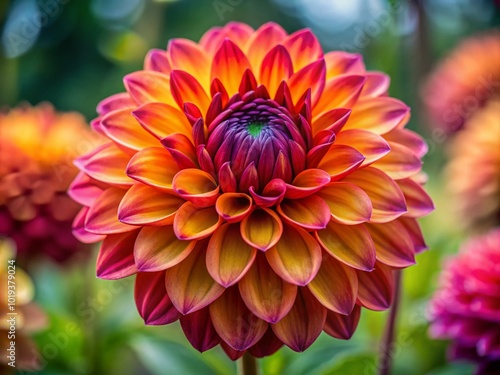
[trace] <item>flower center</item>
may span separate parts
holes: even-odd
[[[248,125],[247,129],[250,135],[254,137],[255,138],[260,134],[265,125],[265,123],[259,122],[253,122]]]

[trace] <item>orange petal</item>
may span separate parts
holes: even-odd
[[[126,90],[135,101],[139,105],[150,102],[159,102],[166,103],[171,105],[175,105],[170,89],[170,81],[168,75],[150,70],[144,70],[128,74],[123,79]]]
[[[209,55],[213,55],[220,47],[222,43],[226,38],[232,40],[235,44],[241,48],[243,48],[255,30],[246,24],[238,22],[231,21],[223,27],[214,27],[212,28],[202,36],[199,43],[202,47]]]
[[[370,198],[373,207],[370,222],[381,223],[391,221],[404,214],[407,210],[404,196],[401,190],[395,182],[383,172],[375,168],[367,167],[357,171],[346,178],[343,182],[349,182],[361,188]]]
[[[356,102],[362,91],[366,78],[361,75],[343,75],[326,81],[322,96],[318,103],[313,109],[313,114],[319,114],[327,110],[335,108],[351,108]]]
[[[131,113],[131,108],[123,108],[125,109],[116,110],[105,115],[101,122],[101,127],[108,138],[129,149],[137,151],[147,147],[158,146],[159,142],[150,134],[143,129]]]
[[[108,234],[128,232],[136,229],[136,227],[121,223],[118,219],[118,207],[126,191],[118,188],[108,188],[97,198],[87,214],[85,224],[85,229],[90,232],[96,234]]]
[[[130,157],[120,150],[117,146],[112,143],[107,143],[95,149],[94,151],[75,160],[75,165],[81,170],[91,177],[97,180],[114,186],[123,187],[127,187],[133,185],[133,180],[128,177],[125,173],[126,167],[130,159]]]
[[[291,309],[295,300],[297,290],[297,286],[286,282],[273,271],[263,254],[257,254],[257,258],[252,266],[238,284],[241,295],[246,305],[255,315],[269,323],[275,323],[281,320]]]
[[[238,282],[245,274],[254,262],[257,250],[242,240],[240,233],[239,224],[224,224],[216,230],[210,239],[207,249],[207,269],[211,276],[220,284],[226,288]]]
[[[262,60],[271,49],[285,39],[287,35],[286,31],[279,25],[273,22],[268,22],[255,31],[250,37],[246,45],[246,49],[245,49],[247,57],[252,67],[254,72],[259,72]]]
[[[336,313],[332,311],[328,311],[324,329],[326,333],[335,338],[346,340],[350,339],[354,333],[356,329],[360,319],[361,309],[359,305],[355,305],[353,310],[348,316]]]
[[[176,103],[182,110],[184,107],[184,103],[190,102],[197,106],[200,111],[204,114],[206,113],[210,103],[210,101],[204,89],[194,77],[188,73],[182,70],[173,70],[170,76],[170,88]]]
[[[359,151],[349,146],[333,144],[320,162],[318,168],[325,170],[331,177],[332,181],[336,181],[340,180],[356,170],[363,162],[365,158]]]
[[[358,299],[362,306],[375,311],[379,311],[386,310],[392,303],[394,287],[394,280],[391,268],[377,262],[374,270],[370,272],[357,271],[358,279]]]
[[[298,225],[306,229],[315,230],[325,228],[331,217],[329,208],[323,199],[316,195],[311,195],[305,198],[290,200],[292,199],[286,199],[278,206],[277,210],[280,214],[287,222]]]
[[[246,194],[242,193],[224,193],[218,197],[216,204],[216,209],[220,216],[226,221],[231,223],[240,221],[249,214],[252,207],[252,198]]]
[[[325,62],[321,59],[310,64],[295,72],[287,81],[292,97],[293,103],[297,103],[300,98],[305,94],[307,90],[311,89],[311,102],[313,106],[317,103],[323,91],[325,83]]]
[[[215,301],[224,292],[224,288],[213,279],[208,272],[206,266],[206,241],[199,241],[188,257],[178,264],[170,268],[165,271],[165,283],[167,292],[174,306],[184,315],[199,310]]]
[[[268,323],[258,318],[249,311],[239,293],[238,288],[235,286],[228,289],[214,302],[209,306],[210,315],[216,331],[222,339],[233,349],[239,351],[245,350],[257,343],[263,336],[269,327]]]
[[[266,258],[273,269],[281,278],[290,283],[301,286],[306,285],[315,277],[321,264],[322,258],[321,249],[317,241],[308,233],[303,229],[284,224],[283,229],[283,234],[277,244],[266,252]]]
[[[192,202],[185,202],[179,209],[175,216],[173,225],[176,236],[180,239],[185,240],[200,239],[210,235],[222,224],[222,220],[216,211],[214,207],[200,208],[196,207]]]
[[[377,260],[387,265],[400,268],[406,267],[415,264],[415,253],[413,243],[407,231],[403,225],[397,221],[387,222],[389,223],[377,224],[365,224],[375,244]]]
[[[166,149],[159,147],[151,147],[140,151],[131,158],[126,168],[126,174],[131,178],[148,185],[167,191],[173,191],[172,182],[174,177],[179,170],[177,163],[170,153]]]
[[[317,338],[320,334],[326,320],[327,311],[308,290],[307,288],[299,288],[295,302],[290,312],[285,317],[275,324],[271,326],[273,331],[280,340],[294,351],[301,352],[308,348]]]
[[[330,310],[340,314],[347,315],[351,313],[355,304],[357,296],[358,283],[356,273],[354,269],[336,260],[332,257],[326,257],[321,264],[321,266],[315,278],[308,284],[308,288],[321,304]]]
[[[370,164],[380,159],[390,152],[391,148],[387,142],[380,136],[372,132],[359,129],[349,129],[338,133],[334,144],[351,146],[360,152],[365,158],[365,159],[362,165],[365,166]]]
[[[191,139],[192,137],[192,128],[184,114],[170,105],[163,103],[146,103],[134,110],[132,114],[142,126],[146,130],[158,139],[162,139],[174,133],[180,133]]]
[[[154,272],[164,270],[172,267],[178,264],[188,256],[196,245],[196,241],[184,241],[177,239],[173,230],[172,226],[163,226],[161,227],[145,227],[141,229],[134,246],[134,256],[137,267],[140,271],[149,272]]]
[[[294,71],[298,71],[313,62],[323,57],[323,52],[320,43],[310,29],[302,29],[290,35],[284,40],[283,44],[288,51],[293,61]]]
[[[228,39],[224,39],[220,48],[215,55],[212,62],[210,81],[217,77],[221,81],[230,97],[239,91],[238,89],[245,70],[251,69],[250,64],[245,55],[237,45],[232,41]]]
[[[116,94],[110,96],[98,103],[97,108],[97,113],[101,116],[113,111],[127,107],[131,108],[136,106],[135,102],[132,99],[128,93],[124,92]]]
[[[408,129],[403,129],[397,128],[388,133],[384,134],[384,138],[391,143],[397,143],[406,147],[410,149],[418,158],[422,158],[428,151],[428,147],[427,145],[420,135]]]
[[[398,220],[405,228],[407,230],[410,237],[413,243],[415,253],[419,253],[424,250],[428,248],[423,237],[423,235],[418,222],[414,219],[409,217],[400,217]]]
[[[335,108],[322,113],[314,118],[312,124],[312,130],[314,135],[324,130],[330,130],[335,134],[339,133],[342,128],[348,120],[351,113],[351,109],[341,108]]]
[[[169,41],[167,49],[170,56],[172,70],[183,70],[190,74],[204,87],[209,88],[209,75],[210,59],[207,53],[196,43],[187,39],[178,39],[172,39]]]
[[[387,133],[398,126],[400,122],[404,120],[409,113],[410,109],[402,102],[396,99],[387,97],[377,97],[373,98],[363,98],[357,101],[349,120],[343,129],[361,129],[368,130],[377,134],[383,134]]]
[[[422,162],[411,150],[406,147],[396,143],[388,142],[392,150],[386,155],[373,164],[373,166],[383,171],[392,178],[397,180],[409,177],[415,175],[421,170]]]
[[[175,214],[185,201],[181,198],[143,184],[135,184],[126,193],[122,199],[118,208],[118,219],[125,224],[142,226],[145,225],[151,225],[158,226],[172,224],[174,219]]]
[[[138,270],[134,261],[133,252],[134,243],[138,234],[138,230],[133,232],[114,234],[106,236],[100,248],[96,264],[96,269],[97,277],[110,280],[118,279],[127,277],[138,272]]]
[[[324,186],[330,182],[330,177],[328,173],[322,170],[318,169],[314,169],[310,168],[312,169],[307,169],[297,175],[292,182],[292,184],[287,184],[287,190],[284,197],[291,199],[296,199],[305,197],[311,195],[320,190]]]
[[[354,184],[343,182],[334,182],[323,188],[318,194],[328,206],[333,220],[342,224],[350,225],[362,223],[370,220],[372,212],[372,204],[368,195],[360,188]]]
[[[291,59],[285,47],[281,45],[278,45],[269,51],[263,60],[260,70],[259,80],[267,89],[271,97],[274,97],[281,82],[288,79],[293,73],[293,67]]]
[[[213,177],[208,173],[199,169],[183,169],[176,174],[172,183],[173,189],[182,197],[199,207],[204,207],[213,206],[218,198],[220,189]]]
[[[390,77],[384,73],[376,72],[367,72],[363,75],[367,78],[361,94],[363,96],[374,97],[383,96],[387,94],[389,88],[390,82]]]
[[[365,74],[366,72],[362,57],[359,53],[352,53],[340,51],[332,51],[325,54],[324,57],[326,63],[327,69],[327,79],[335,77],[342,74]]]
[[[396,182],[404,194],[408,210],[405,216],[412,217],[421,217],[429,214],[434,210],[434,206],[431,198],[419,184],[409,178],[405,179],[399,180]]]
[[[261,208],[259,209],[255,209],[252,213],[245,217],[241,223],[240,229],[243,240],[251,246],[263,251],[267,250],[273,246],[279,241],[282,234],[283,228],[282,222],[275,212],[265,208]]]
[[[337,259],[351,267],[365,271],[372,271],[375,264],[376,258],[375,245],[368,231],[363,225],[347,226],[341,225],[331,221],[325,229],[316,232],[316,237],[323,248],[330,254]]]

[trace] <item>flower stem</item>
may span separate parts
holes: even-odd
[[[394,298],[388,319],[383,340],[380,349],[379,375],[389,375],[391,370],[392,360],[394,350],[393,349],[395,342],[394,338],[395,328],[399,306],[402,275],[402,271],[398,270],[395,273]]]
[[[251,355],[252,354],[245,353],[242,358],[238,361],[238,375],[258,375],[258,369],[257,365],[256,358]]]

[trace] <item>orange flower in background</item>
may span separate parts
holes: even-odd
[[[107,98],[98,105],[99,117],[92,123],[94,130],[108,138],[108,142],[76,160],[81,172],[70,188],[71,196],[84,206],[74,223],[74,232],[82,241],[93,242],[97,236],[105,236],[97,261],[97,273],[100,278],[115,279],[137,274],[135,289],[136,304],[147,325],[167,324],[178,320],[191,344],[201,352],[220,344],[233,360],[247,351],[258,358],[273,353],[284,344],[299,352],[309,347],[323,330],[334,337],[347,339],[354,333],[362,307],[382,311],[392,303],[393,271],[414,264],[416,252],[426,248],[416,219],[432,211],[432,202],[414,177],[419,173],[426,146],[419,136],[406,128],[410,109],[403,103],[387,96],[389,77],[379,72],[367,72],[359,55],[342,52],[324,53],[314,35],[307,29],[290,35],[272,22],[255,31],[245,24],[233,23],[209,30],[198,43],[182,39],[171,40],[166,50],[152,50],[146,58],[144,69],[124,77],[126,91]]]
[[[485,105],[492,98],[500,96],[500,30],[494,30],[486,34],[467,39],[452,51],[437,67],[429,79],[423,91],[423,98],[433,126],[439,127],[449,133],[456,131],[464,126],[464,122]]]
[[[500,98],[489,102],[485,108],[475,114],[473,118],[467,123],[467,127],[452,141],[450,152],[450,160],[447,170],[447,188],[451,192],[460,220],[464,227],[471,227],[475,229],[491,228],[500,225]]]
[[[34,294],[34,287],[30,277],[13,262],[15,258],[15,244],[11,241],[0,237],[0,259],[2,266],[0,270],[0,279],[2,288],[0,292],[0,310],[2,317],[0,324],[0,349],[2,353],[0,360],[0,374],[14,373],[14,369],[33,371],[39,369],[39,358],[35,343],[29,338],[29,334],[37,331],[45,327],[47,323],[46,317],[42,310],[32,301]],[[13,345],[15,354],[11,355],[11,340],[16,344]],[[9,290],[15,291],[15,298],[9,294]],[[14,368],[8,363],[15,364]],[[9,305],[9,297],[11,297],[11,301]],[[12,333],[15,337],[9,337]],[[10,288],[13,284],[15,289]],[[7,315],[11,313],[16,315]]]
[[[94,148],[96,136],[90,133],[82,116],[75,113],[56,113],[50,104],[45,103],[34,107],[23,105],[17,108],[0,112],[0,235],[10,237],[16,242],[20,262],[28,262],[38,255],[45,254],[58,261],[64,261],[83,246],[72,235],[71,224],[80,207],[67,196],[66,191],[71,181],[77,173],[77,169],[72,165],[72,160],[83,152],[92,148],[88,146],[91,139]]]

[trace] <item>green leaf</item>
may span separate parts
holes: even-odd
[[[359,353],[354,355],[345,353],[338,356],[336,361],[330,366],[322,372],[322,375],[336,375],[340,374],[347,375],[368,374],[377,373],[376,356],[374,353],[366,353]]]

